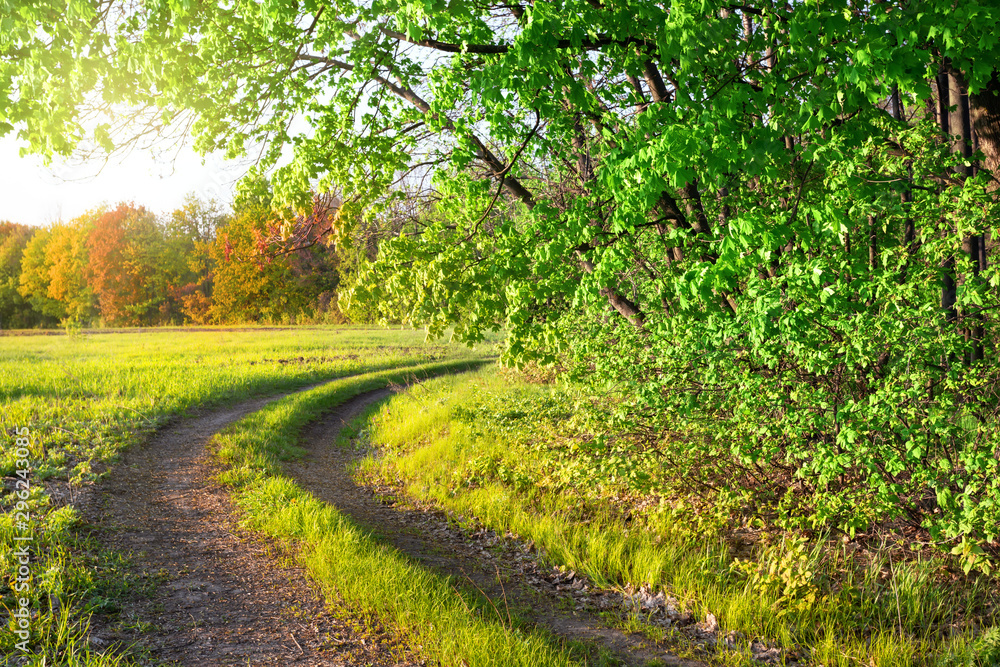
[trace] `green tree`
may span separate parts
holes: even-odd
[[[16,129],[18,136],[31,150],[49,157],[69,154],[89,134],[108,147],[108,125],[103,123],[89,124],[90,133],[84,129],[80,108],[110,65],[107,55],[111,38],[106,28],[115,24],[122,8],[115,2],[104,0],[28,0],[5,5],[3,12],[3,28],[0,32],[0,137]],[[126,88],[106,89],[107,95],[128,95]]]
[[[741,479],[769,481],[795,475],[813,520],[851,532],[876,517],[905,520],[930,530],[934,538],[1000,551],[999,427],[990,419],[1000,388],[1000,365],[980,362],[996,352],[1000,274],[983,256],[997,234],[996,171],[1000,163],[1000,82],[997,77],[1000,10],[992,0],[900,2],[826,0],[790,4],[728,1],[503,3],[403,1],[228,3],[148,3],[126,12],[109,53],[106,90],[170,118],[192,112],[198,148],[241,155],[261,149],[261,168],[274,170],[275,209],[307,209],[315,188],[343,198],[328,236],[345,252],[377,245],[377,258],[361,270],[355,292],[388,318],[401,317],[475,341],[490,327],[506,327],[508,361],[575,359],[577,371],[622,389],[621,415],[633,421],[668,414],[675,424],[712,424],[713,456],[725,455]],[[234,240],[253,246],[246,224]]]

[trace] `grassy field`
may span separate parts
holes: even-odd
[[[674,461],[613,431],[600,402],[569,386],[528,384],[492,368],[479,373],[433,380],[394,397],[361,430],[383,454],[364,463],[360,475],[371,482],[395,486],[414,499],[432,503],[501,533],[508,530],[537,545],[551,563],[584,572],[605,587],[648,584],[673,596],[698,617],[717,616],[721,636],[735,632],[733,646],[712,658],[722,664],[754,664],[749,643],[758,638],[781,646],[807,664],[830,666],[1000,665],[1000,629],[997,625],[997,581],[983,576],[967,576],[945,557],[800,533],[784,531],[763,521],[768,508],[735,511],[718,491],[703,489],[687,495],[678,492]],[[670,636],[661,627],[645,626],[652,636]],[[622,620],[632,629],[643,627],[642,618]],[[749,544],[747,526],[756,527]],[[682,649],[684,637],[673,635]]]
[[[437,362],[479,358],[484,353],[442,345],[425,344],[423,332],[329,328],[175,331],[59,336],[0,337],[0,422],[5,436],[0,465],[5,490],[0,501],[0,572],[0,605],[13,612],[25,593],[33,616],[30,646],[39,664],[116,664],[117,658],[92,654],[81,639],[90,612],[114,608],[114,600],[129,585],[120,554],[96,553],[74,527],[78,520],[73,501],[83,489],[97,481],[124,450],[167,421],[197,408],[223,405],[251,397],[288,391],[333,378]],[[16,537],[25,534],[16,520],[18,511],[28,516],[32,542],[30,590],[16,593],[18,566]],[[0,653],[13,657],[18,639],[16,619],[11,618],[7,630],[0,633]],[[16,436],[28,429],[27,459],[18,452]],[[29,473],[18,490],[18,473],[26,461]]]

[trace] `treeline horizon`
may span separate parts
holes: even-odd
[[[347,323],[337,303],[343,261],[334,248],[321,241],[336,209],[333,198],[315,197],[310,211],[283,219],[274,214],[266,187],[253,195],[237,197],[229,211],[216,200],[205,201],[188,194],[182,206],[161,216],[134,202],[107,203],[72,219],[35,226],[0,220],[0,329],[236,324]]]

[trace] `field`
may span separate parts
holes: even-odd
[[[4,165],[17,181],[38,165],[65,174],[122,161],[123,177],[105,170],[70,200],[25,185],[0,198],[0,571],[0,662],[13,665],[363,665],[375,667],[606,666],[1000,667],[1000,87],[1000,1],[652,2],[124,2],[49,0],[5,5],[0,40],[0,136],[20,157]],[[161,178],[138,182],[148,158]],[[203,156],[200,171],[186,168],[191,149]]]
[[[10,620],[0,640],[7,665],[230,664],[516,665],[791,664],[838,666],[991,665],[1000,659],[994,578],[961,574],[950,560],[864,539],[843,540],[777,527],[767,506],[743,516],[717,492],[686,493],[678,480],[679,463],[618,433],[605,403],[581,386],[494,367],[491,345],[476,349],[424,342],[422,332],[342,328],[250,329],[0,337],[0,390],[3,402],[2,595]]]
[[[78,530],[78,506],[125,450],[146,440],[157,428],[198,411],[232,404],[257,396],[273,395],[338,377],[481,357],[463,348],[424,344],[422,332],[353,329],[303,328],[266,331],[221,330],[191,333],[163,332],[62,336],[22,336],[0,338],[0,419],[6,438],[0,465],[6,491],[0,535],[4,545],[0,565],[5,573],[2,604],[13,613],[20,598],[12,590],[17,574],[15,508],[29,515],[32,543],[30,602],[32,634],[30,646],[39,661],[47,656],[48,664],[70,664],[80,646],[73,646],[90,611],[118,604],[113,598],[127,582],[120,581],[120,559],[126,555],[93,551],[85,530]],[[28,462],[30,489],[22,501],[16,494],[18,462],[14,435],[26,427],[30,441]],[[16,656],[17,635],[6,631],[0,638],[5,656]]]

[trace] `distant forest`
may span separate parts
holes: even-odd
[[[230,213],[217,202],[203,202],[189,195],[182,207],[160,217],[134,202],[101,207],[72,220],[39,227],[0,221],[0,328],[9,329],[67,326],[138,326],[198,324],[345,322],[336,299],[344,265],[334,248],[320,241],[329,230],[336,208],[332,198],[316,198],[309,213],[277,218],[267,196],[237,198]]]

